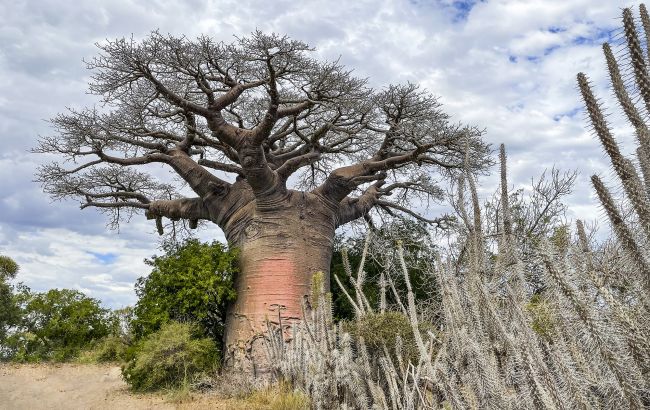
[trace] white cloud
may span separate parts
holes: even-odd
[[[113,236],[108,238],[104,236],[79,234],[67,229],[55,228],[53,229],[41,229],[26,233],[20,233],[3,248],[3,252],[15,259],[21,267],[19,280],[38,290],[67,287],[84,289],[89,296],[125,304],[133,302],[132,285],[137,278],[147,271],[142,259],[152,256],[154,250],[150,243],[143,241],[132,241]],[[89,252],[104,254],[109,253],[119,255],[113,263],[105,264]],[[109,291],[111,286],[120,285],[117,292]]]

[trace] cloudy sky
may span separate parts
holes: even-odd
[[[607,163],[595,139],[585,129],[585,120],[575,83],[575,74],[584,70],[594,82],[598,94],[613,108],[600,46],[605,41],[615,40],[621,9],[637,3],[615,0],[489,0],[485,1],[423,0],[327,1],[250,0],[160,0],[140,1],[118,0],[79,1],[35,0],[0,0],[0,249],[0,253],[14,258],[21,266],[19,279],[36,291],[59,287],[75,288],[102,300],[107,306],[118,307],[134,303],[133,282],[148,271],[142,260],[157,252],[158,240],[154,225],[142,217],[123,225],[119,232],[107,230],[105,218],[92,209],[80,210],[76,202],[52,202],[33,181],[36,166],[45,159],[29,152],[39,136],[52,133],[47,120],[68,107],[90,106],[98,101],[86,93],[89,74],[81,60],[96,54],[95,43],[122,36],[144,37],[152,30],[193,37],[203,33],[226,42],[255,30],[284,33],[313,45],[322,59],[338,59],[378,88],[397,82],[417,82],[436,94],[455,120],[484,127],[490,144],[507,143],[512,185],[521,186],[550,166],[580,171],[578,183],[570,202],[572,216],[591,219],[601,216],[587,181],[592,173],[609,174]],[[611,118],[627,153],[632,149],[632,135],[615,113]],[[224,238],[217,228],[201,232],[201,239]],[[482,180],[485,193],[494,187],[492,177]]]

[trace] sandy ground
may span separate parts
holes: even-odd
[[[196,396],[184,403],[171,403],[164,394],[137,395],[129,392],[126,384],[122,381],[119,367],[112,366],[63,364],[59,365],[0,365],[0,409],[22,410],[57,409],[103,409],[134,410],[147,409],[242,409],[246,408],[236,401],[230,400],[221,400],[203,395]]]

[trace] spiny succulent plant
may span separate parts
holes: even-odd
[[[613,228],[614,238],[595,245],[583,221],[576,221],[575,234],[563,224],[539,230],[521,229],[547,218],[550,206],[530,206],[541,211],[518,214],[511,206],[513,195],[508,188],[505,146],[500,148],[501,186],[495,200],[481,208],[474,177],[468,167],[458,181],[454,202],[460,224],[454,237],[456,244],[430,261],[429,274],[440,285],[439,321],[428,323],[433,332],[421,332],[427,317],[415,299],[400,241],[394,242],[395,252],[379,252],[374,258],[397,258],[382,264],[387,267],[377,284],[383,295],[378,306],[372,306],[364,294],[364,260],[373,251],[366,240],[361,261],[355,272],[346,260],[346,277],[335,281],[350,280],[355,294],[346,293],[358,320],[395,311],[408,318],[418,357],[405,353],[403,337],[385,341],[383,348],[370,349],[359,333],[354,336],[332,320],[331,301],[320,282],[316,282],[303,322],[293,326],[291,335],[269,322],[268,349],[276,376],[288,380],[311,395],[314,408],[433,409],[602,409],[650,407],[650,255],[648,251],[650,226],[650,132],[646,119],[650,112],[650,20],[645,6],[641,5],[638,25],[630,9],[623,10],[624,39],[628,61],[625,75],[609,44],[603,46],[614,92],[637,136],[636,164],[624,156],[584,73],[577,77],[594,132],[607,152],[625,194],[625,201],[616,201],[599,176],[591,177],[597,196]],[[552,183],[539,185],[561,197],[576,178],[552,172]],[[393,285],[400,274],[406,284],[406,294],[399,294]],[[390,287],[398,303],[387,306],[385,294]],[[539,331],[540,315],[544,315],[544,331]],[[530,309],[542,300],[544,309]],[[520,219],[535,219],[530,225]],[[634,89],[626,80],[633,79]]]

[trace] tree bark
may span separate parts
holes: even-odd
[[[263,376],[269,372],[267,353],[264,340],[267,332],[267,320],[276,325],[281,324],[286,336],[291,325],[302,318],[302,303],[308,303],[313,273],[320,271],[325,273],[326,282],[328,277],[335,227],[335,207],[319,196],[309,193],[288,190],[282,197],[274,197],[252,201],[242,211],[243,217],[235,216],[225,231],[229,241],[236,244],[240,252],[240,273],[235,280],[237,299],[228,311],[226,322],[224,358],[225,368]],[[324,284],[329,289],[329,283]]]

